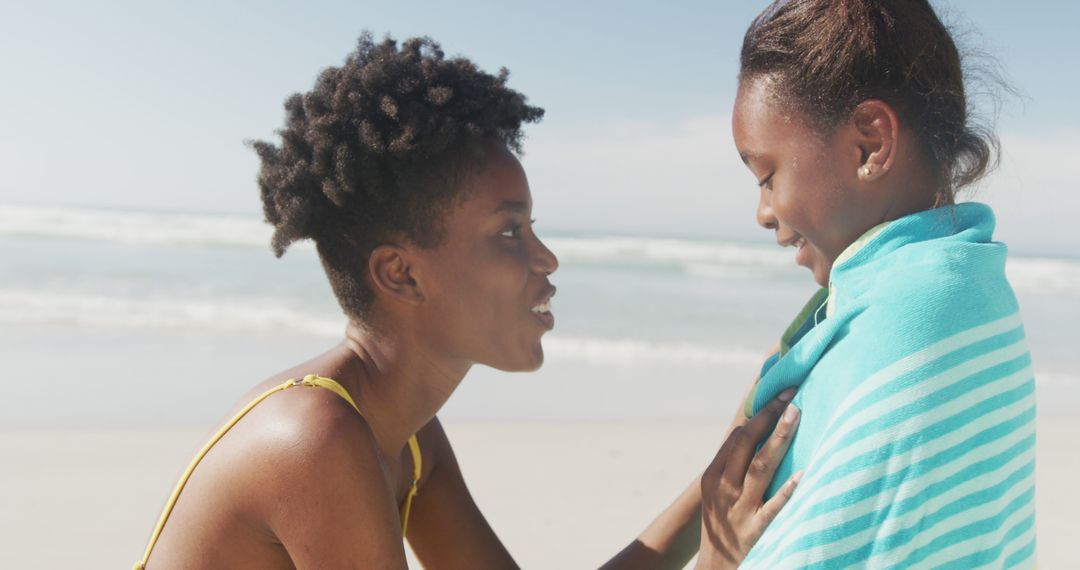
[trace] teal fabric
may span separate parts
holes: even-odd
[[[801,568],[1030,567],[1034,565],[1034,506],[1035,408],[1034,376],[1016,299],[1005,277],[1006,247],[992,240],[995,221],[989,206],[967,203],[913,214],[888,224],[855,250],[845,252],[832,270],[827,316],[792,324],[801,335],[786,353],[767,362],[753,401],[755,411],[787,387],[799,386],[794,402],[803,412],[800,426],[767,496],[772,496],[794,471],[806,471],[793,497],[745,560],[744,568]]]

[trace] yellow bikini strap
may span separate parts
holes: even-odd
[[[401,512],[402,528],[402,535],[406,534],[413,499],[418,493],[418,485],[422,472],[422,457],[417,437],[414,435],[409,438],[408,443],[413,462],[413,478]],[[314,375],[307,375],[299,382],[306,386],[316,386],[330,389],[347,401],[357,412],[362,414],[352,398],[342,386],[332,379]]]
[[[339,383],[332,379],[311,374],[298,381],[293,381],[294,383],[312,387],[320,387],[328,389],[334,392],[348,402],[359,414],[363,415],[355,402],[344,388]]]
[[[219,429],[209,441],[205,444],[185,471],[178,482],[166,504],[150,538],[141,560],[134,565],[134,570],[143,570],[164,526],[172,511],[182,491],[194,470],[209,451],[227,432],[258,404],[274,393],[284,390],[301,382],[289,380],[262,393],[243,408],[227,423]]]
[[[413,479],[402,510],[402,532],[403,536],[407,533],[407,529],[412,502],[414,498],[418,493],[418,484],[420,480],[422,472],[422,458],[417,438],[414,434],[408,441],[409,446],[413,461]]]
[[[140,561],[134,564],[133,570],[143,570],[166,522],[188,480],[196,467],[215,444],[253,408],[274,393],[299,385],[329,389],[348,402],[359,414],[363,415],[355,402],[346,390],[337,381],[324,377],[310,374],[298,380],[290,379],[262,393],[243,408],[206,443],[183,474],[166,504]],[[402,534],[406,532],[412,501],[418,492],[418,484],[422,471],[422,460],[417,439],[414,434],[408,441],[413,460],[414,469],[413,480],[402,511]]]
[[[409,438],[408,443],[413,462],[413,478],[401,512],[402,528],[402,535],[406,534],[413,499],[418,493],[418,485],[422,472],[422,457],[417,437],[414,435]],[[346,390],[338,383],[332,379],[314,375],[308,375],[303,378],[301,383],[306,386],[316,386],[330,389],[347,401],[360,413],[359,409]]]
[[[407,442],[412,456],[413,464],[413,478],[401,512],[402,528],[402,535],[406,534],[413,499],[418,493],[418,485],[422,472],[422,456],[417,438],[414,434]],[[362,415],[358,407],[347,391],[337,382],[332,379],[310,374],[295,383],[311,387],[321,387],[331,390],[348,402],[356,411]]]

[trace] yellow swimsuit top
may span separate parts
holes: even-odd
[[[360,414],[359,408],[348,393],[339,383],[332,379],[314,375],[308,375],[299,380],[291,379],[264,392],[244,407],[204,445],[183,474],[166,504],[149,541],[141,560],[134,565],[133,570],[143,570],[166,522],[179,496],[194,470],[210,449],[220,439],[255,406],[274,393],[296,386],[319,387],[329,389],[344,399]],[[412,502],[418,491],[418,485],[422,471],[422,459],[417,438],[414,434],[408,441],[413,461],[413,478],[409,491],[401,508],[402,531],[403,537],[406,532]]]

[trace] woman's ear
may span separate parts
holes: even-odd
[[[891,169],[896,159],[899,130],[899,120],[893,108],[883,101],[875,99],[862,101],[853,111],[851,120],[855,130],[860,154],[857,176],[860,181],[873,181],[878,179]]]
[[[376,247],[370,254],[368,262],[369,274],[374,288],[391,298],[414,306],[425,300],[419,284],[412,274],[412,267],[408,250],[401,246],[390,244],[385,244]]]

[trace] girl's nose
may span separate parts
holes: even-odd
[[[776,230],[778,226],[778,222],[774,215],[770,204],[766,194],[767,190],[762,188],[759,195],[759,202],[756,213],[756,219],[759,225],[768,230]]]

